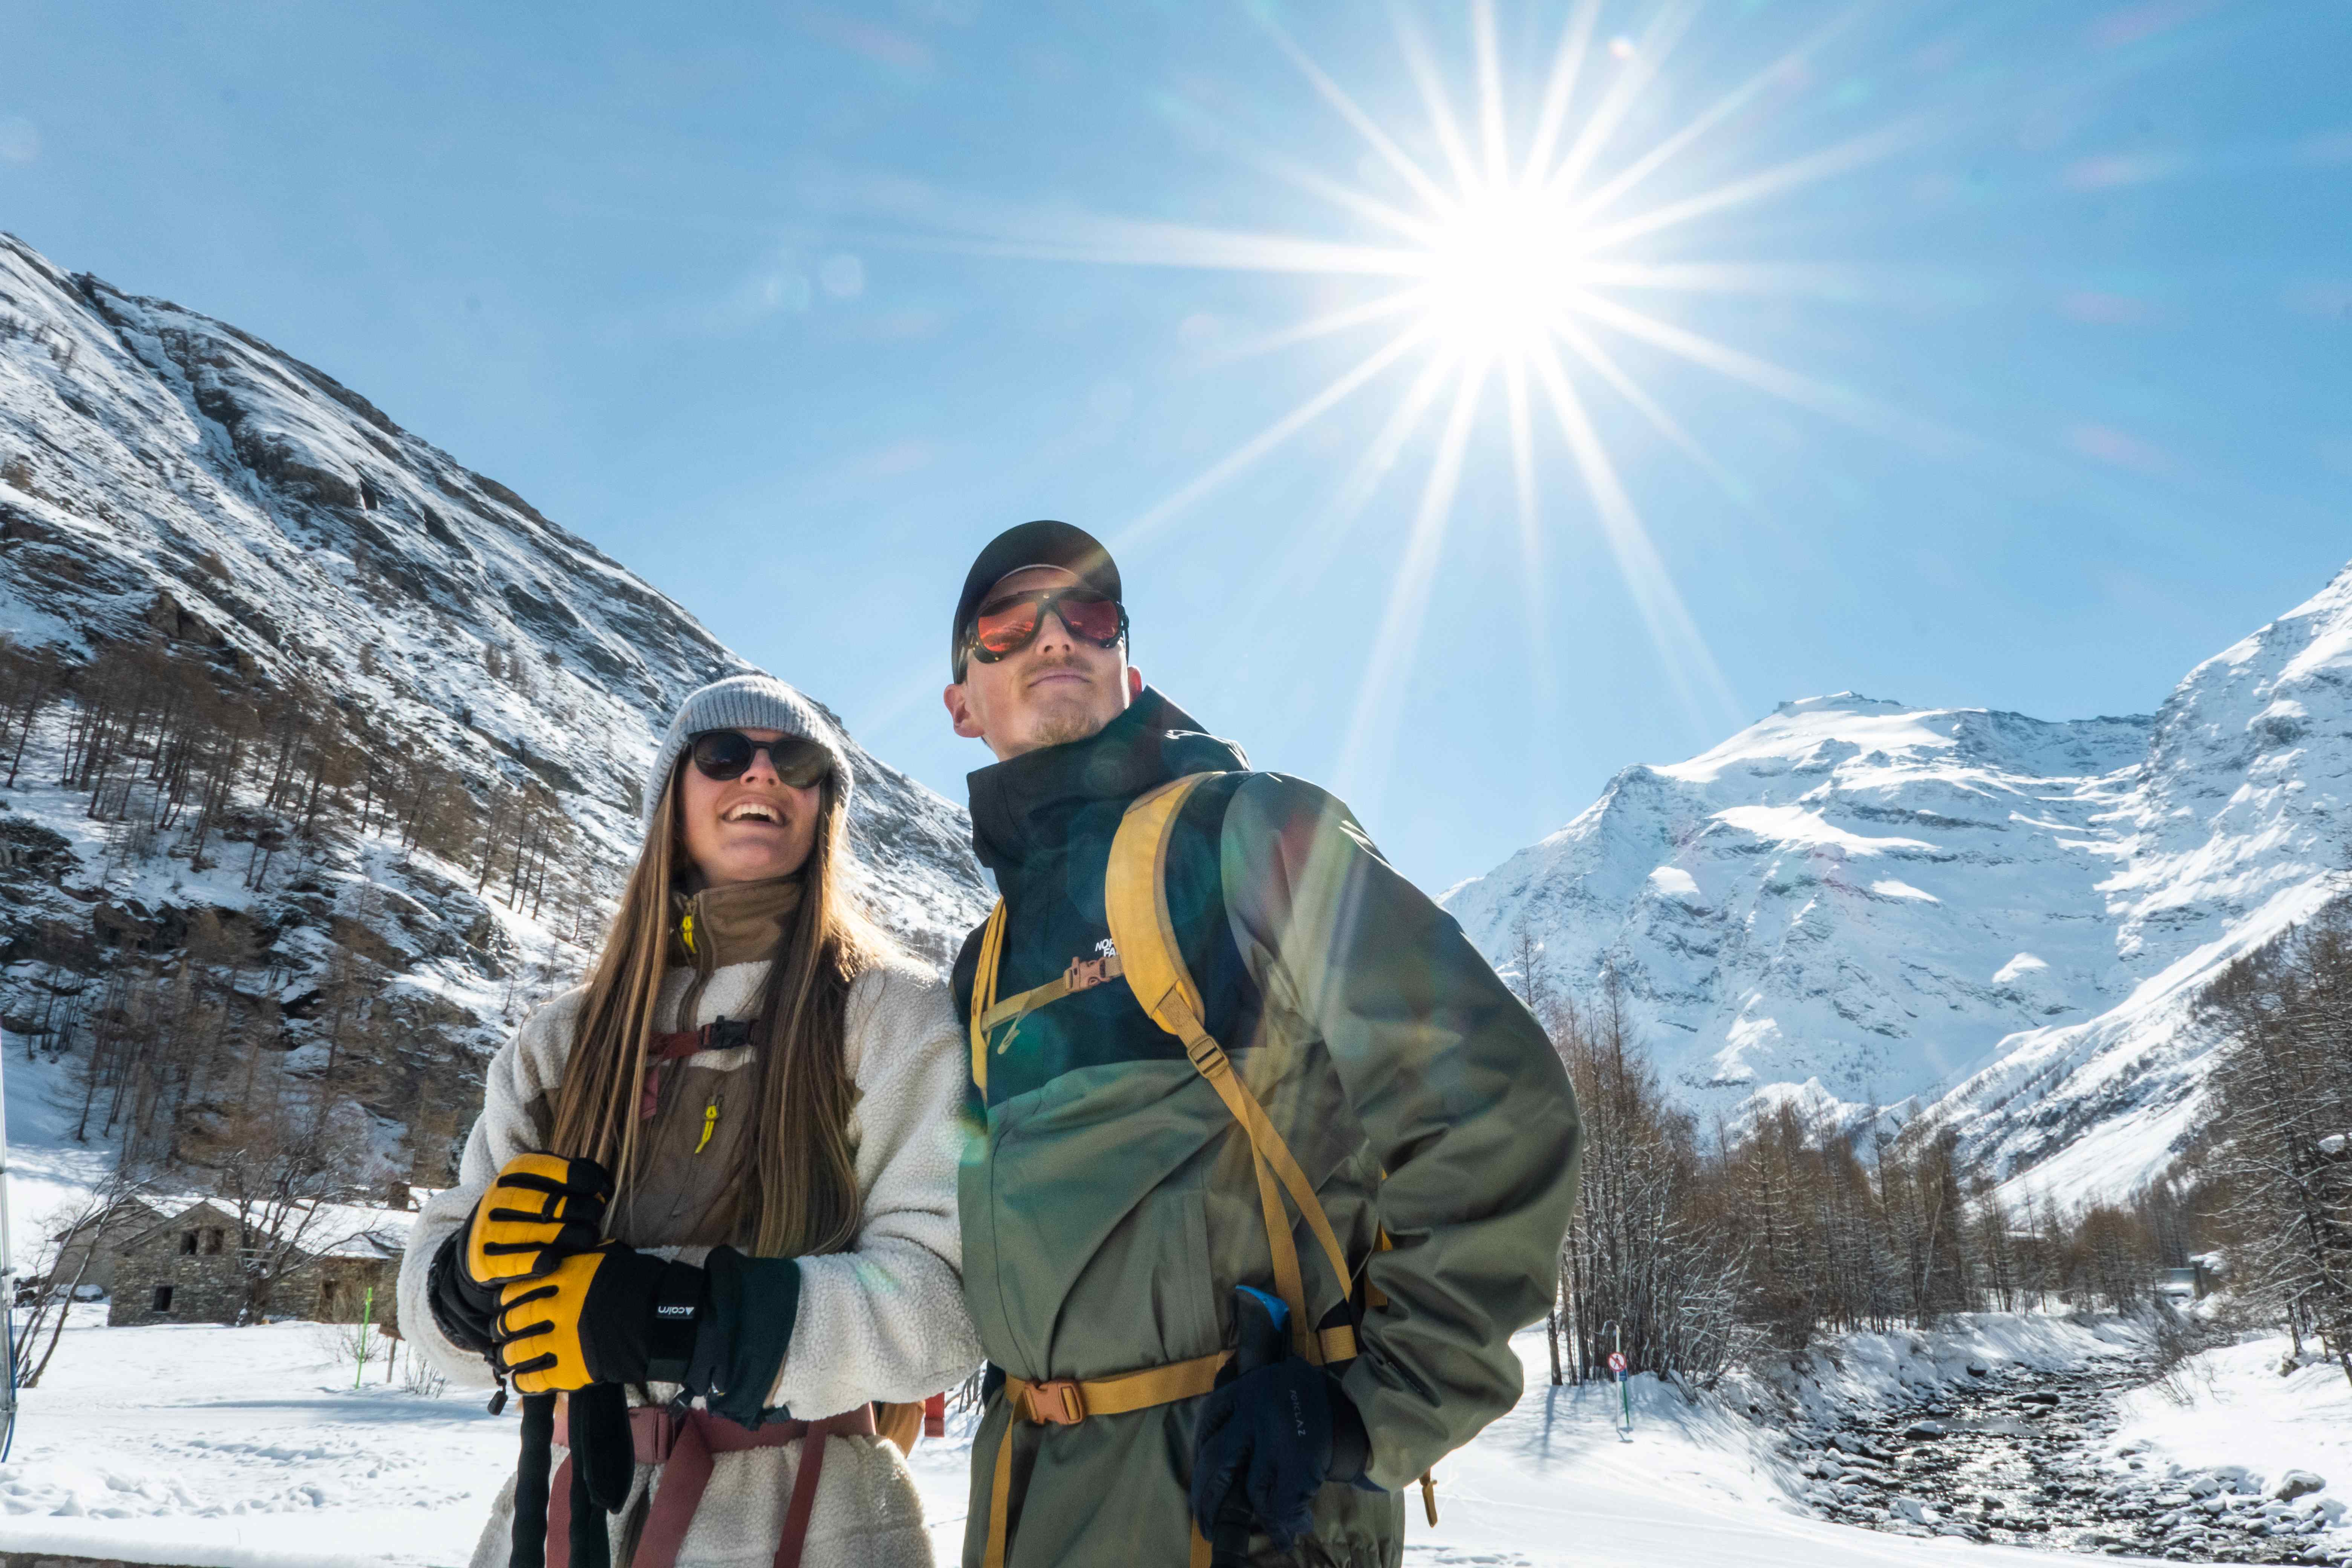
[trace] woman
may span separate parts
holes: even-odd
[[[932,1559],[914,1487],[899,1449],[876,1436],[875,1404],[914,1403],[963,1377],[981,1357],[961,1296],[955,1180],[965,1048],[942,984],[902,959],[854,910],[845,823],[853,778],[843,743],[816,707],[780,680],[740,675],[692,693],[668,729],[647,779],[645,841],[590,981],[537,1011],[491,1063],[457,1186],[428,1202],[411,1237],[399,1283],[404,1331],[454,1383],[505,1383],[525,1396],[525,1464],[501,1495],[473,1559],[478,1568],[535,1558],[543,1490],[549,1568],[628,1564],[929,1565]],[[553,1478],[545,1468],[548,1399],[564,1395]]]

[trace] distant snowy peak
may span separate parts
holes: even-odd
[[[2352,814],[2352,567],[2313,597],[2191,670],[2162,706],[2137,782],[2108,826],[2120,841],[2116,874],[2102,886],[2116,962],[2133,986],[2114,1008],[2081,1024],[2036,1030],[2003,1042],[1997,1058],[1935,1109],[1937,1118],[1992,1144],[2028,1180],[2066,1192],[2114,1191],[2152,1175],[2195,1131],[2214,1039],[2190,1017],[2195,996],[2226,963],[2265,944],[2346,890]]]
[[[1587,993],[1613,969],[1667,1075],[1693,1103],[1738,1115],[1788,1102],[1820,1119],[1858,1123],[1869,1108],[1913,1104],[1980,1144],[2024,1188],[2075,1196],[2122,1194],[2158,1173],[2192,1131],[2213,1041],[2192,1024],[2190,1002],[2221,966],[2306,917],[2344,886],[2352,801],[2352,567],[2314,598],[2190,671],[2156,716],[2051,722],[1984,709],[1916,709],[1849,692],[1793,701],[1687,763],[1626,769],[1564,829],[1448,893],[1445,902],[1488,954],[1508,968],[1527,934],[1559,982]]]
[[[2144,717],[2050,722],[2011,712],[1977,709],[1926,709],[1843,692],[1781,702],[1769,716],[1700,756],[1656,770],[1676,779],[1703,784],[1737,766],[1759,777],[1782,765],[1796,774],[1858,762],[1864,770],[1873,766],[1973,768],[2021,776],[2053,778],[2103,775],[2137,763],[2146,753],[2151,721]]]
[[[1448,905],[1489,954],[1511,963],[1524,926],[1553,975],[1580,991],[1613,968],[1671,1078],[1696,1100],[1725,1110],[1771,1085],[1806,1087],[1809,1104],[1826,1098],[1857,1109],[1926,1095],[1979,1062],[1994,1039],[2056,1016],[2086,1016],[2107,1001],[2114,959],[2076,918],[2108,869],[2095,818],[2116,799],[2148,742],[2149,721],[2111,718],[2059,725],[1988,710],[1923,709],[1844,693],[1783,703],[1769,717],[1686,763],[1627,769],[1568,827],[1448,896]]]

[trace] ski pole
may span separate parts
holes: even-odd
[[[555,1394],[524,1394],[521,1399],[520,1449],[514,1490],[509,1568],[545,1568]]]

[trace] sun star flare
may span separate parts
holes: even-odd
[[[1531,642],[1546,642],[1540,571],[1546,535],[1578,511],[1606,544],[1693,727],[1715,734],[1740,716],[1717,661],[1654,544],[1596,411],[1623,406],[1737,501],[1742,491],[1641,377],[1642,364],[1675,360],[1815,414],[1925,444],[1943,435],[1872,400],[1713,339],[1653,303],[1662,296],[1767,296],[1819,285],[1823,268],[1691,252],[1722,215],[1846,173],[1907,145],[1919,128],[1908,121],[1695,186],[1670,176],[1696,149],[1715,145],[1859,13],[1850,9],[1660,135],[1630,132],[1699,16],[1697,0],[1668,0],[1637,37],[1600,34],[1601,0],[1575,0],[1538,90],[1518,104],[1506,92],[1493,0],[1473,0],[1467,9],[1473,82],[1464,115],[1410,8],[1396,10],[1398,37],[1437,158],[1415,157],[1403,126],[1371,113],[1265,12],[1259,22],[1312,92],[1360,140],[1364,158],[1352,180],[1272,149],[1235,145],[1251,164],[1333,210],[1327,231],[1246,232],[1185,224],[1069,215],[965,242],[988,254],[1108,264],[1321,277],[1343,287],[1318,313],[1218,356],[1230,362],[1359,338],[1336,376],[1218,457],[1117,533],[1119,547],[1138,543],[1342,406],[1388,388],[1394,400],[1332,489],[1326,518],[1304,523],[1283,559],[1294,573],[1332,550],[1410,450],[1430,456],[1343,751],[1343,772],[1359,804],[1375,809],[1391,752],[1397,705],[1377,698],[1380,680],[1410,662],[1475,427],[1499,419],[1507,437]],[[1583,492],[1581,509],[1546,494],[1538,446],[1564,452]]]

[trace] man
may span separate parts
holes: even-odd
[[[1301,780],[1261,773],[1144,682],[1127,660],[1128,624],[1118,568],[1094,538],[1063,522],[1012,528],[980,552],[957,605],[946,704],[958,734],[983,741],[999,760],[969,777],[975,846],[1004,902],[956,961],[955,1002],[971,1026],[978,1131],[960,1173],[965,1291],[991,1364],[964,1548],[967,1568],[1258,1563],[1396,1564],[1402,1556],[1402,1489],[1514,1403],[1521,1384],[1510,1334],[1546,1312],[1575,1189],[1580,1131],[1570,1089],[1542,1030],[1441,910],[1383,862],[1340,802]],[[1113,939],[1105,886],[1123,818],[1146,796],[1168,824],[1146,879],[1164,894],[1153,948],[1176,953],[1198,994],[1197,1026]],[[1205,773],[1174,807],[1153,791]]]

